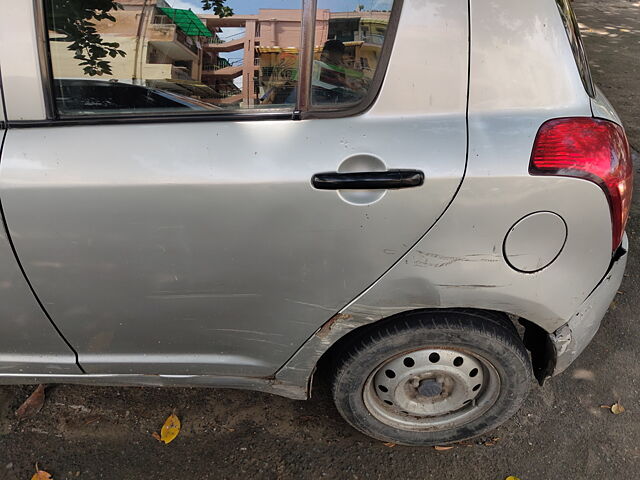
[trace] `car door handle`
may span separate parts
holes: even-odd
[[[393,170],[368,172],[353,172],[345,173],[333,172],[319,173],[312,176],[312,184],[316,189],[325,190],[348,190],[365,189],[369,190],[380,189],[397,189],[417,187],[423,185],[424,181],[424,173],[418,170],[398,169],[391,169]]]

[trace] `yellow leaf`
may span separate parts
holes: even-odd
[[[521,480],[518,477],[514,476],[509,476],[504,480]]]
[[[611,406],[611,411],[612,413],[617,415],[622,413],[626,410],[625,409],[620,403],[621,402],[616,402],[615,404]]]
[[[166,444],[167,444],[174,440],[178,435],[180,431],[181,424],[179,418],[175,414],[171,414],[166,420],[161,430],[161,440]]]
[[[31,480],[53,480],[53,479],[49,473],[45,471],[43,471],[39,469],[37,463],[36,466],[36,472],[33,476]]]
[[[44,471],[40,470],[38,470],[33,476],[31,480],[53,480],[50,474]]]

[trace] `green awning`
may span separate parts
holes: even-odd
[[[212,33],[207,28],[203,22],[189,9],[184,9],[164,8],[160,7],[159,9],[166,15],[188,36],[200,36],[211,37]]]

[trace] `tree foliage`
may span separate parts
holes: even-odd
[[[123,10],[123,6],[115,0],[50,0],[47,10],[47,25],[52,30],[65,36],[59,39],[65,42],[70,42],[68,49],[74,52],[74,57],[83,68],[84,73],[91,76],[112,75],[110,59],[126,56],[126,52],[120,49],[120,43],[105,41],[97,31],[96,22],[107,21],[115,22],[116,18],[111,14],[119,10]],[[201,0],[203,10],[212,10],[217,15],[224,17],[233,15],[233,10],[225,4],[226,0]]]
[[[203,10],[213,10],[214,14],[220,17],[227,17],[233,15],[233,10],[229,7],[225,5],[226,0],[201,0]]]

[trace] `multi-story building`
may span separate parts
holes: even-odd
[[[221,43],[217,38],[204,44],[205,52],[214,54],[211,58],[218,58],[221,53],[242,52],[233,63],[217,61],[208,63],[206,56],[202,79],[204,83],[213,85],[222,80],[228,81],[242,76],[242,91],[225,100],[228,102],[241,102],[249,106],[259,104],[271,85],[296,80],[301,30],[302,10],[260,9],[256,15],[236,15],[222,19],[213,15],[199,15],[211,31],[218,31],[225,28],[243,28],[243,33]],[[326,8],[317,11],[315,39],[316,60],[320,58],[324,44],[331,39],[339,40],[344,44],[346,57],[351,67],[370,72],[374,72],[389,20],[390,12],[332,12]]]
[[[126,53],[125,57],[105,58],[111,65],[112,74],[109,79],[156,87],[182,94],[201,97],[217,96],[215,92],[201,82],[204,40],[216,37],[191,10],[173,10],[165,0],[118,0],[125,9],[110,11],[116,21],[104,20],[96,23],[96,30],[105,42],[114,42],[120,44],[118,48]],[[54,74],[56,78],[84,78],[83,68],[68,47],[70,43],[62,41],[64,34],[50,30],[49,35],[52,55],[56,59],[54,63]]]

